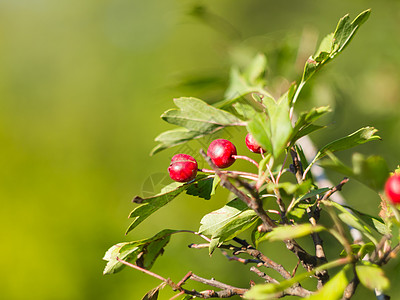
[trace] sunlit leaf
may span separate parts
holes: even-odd
[[[340,271],[324,285],[322,289],[320,289],[317,293],[306,299],[315,300],[335,300],[342,299],[343,294],[349,282],[349,278],[347,277],[346,270],[343,269]]]
[[[155,288],[154,288],[147,293],[146,294],[142,299],[143,300],[157,300],[158,298],[159,290],[165,287],[166,283],[164,282],[158,286]]]
[[[118,258],[129,262],[132,261],[145,268],[150,269],[152,266],[155,260],[163,251],[163,249],[169,241],[172,234],[178,231],[174,230],[169,230],[167,229],[162,231],[150,238],[142,240],[129,242],[119,243],[111,247],[104,255],[103,259],[107,261],[107,264],[102,274],[111,274],[120,271],[124,265],[116,259]]]
[[[284,226],[280,226],[275,228],[270,232],[265,235],[263,239],[270,240],[270,241],[283,240],[299,238],[305,236],[312,234],[310,233],[319,232],[325,230],[326,230],[326,228],[320,225],[312,226],[314,225],[309,224],[305,223],[307,224],[303,224],[291,226],[290,225]]]
[[[329,159],[322,160],[319,165],[325,168],[331,169],[343,174],[351,178],[353,178],[364,184],[368,187],[379,193],[383,190],[384,185],[389,175],[389,169],[386,162],[382,157],[374,155],[367,157],[363,155],[358,153],[354,153],[352,157],[352,161],[353,165],[352,167],[347,166],[331,153],[327,153]]]
[[[347,46],[354,36],[356,32],[359,28],[368,18],[371,12],[370,10],[366,10],[358,15],[353,21],[351,21],[349,15],[345,15],[344,17],[340,19],[335,31],[333,34],[328,34],[322,41],[316,53],[308,59],[305,65],[302,80],[302,82],[305,82],[313,76],[315,72],[319,70],[323,66],[337,56]]]
[[[171,109],[166,112],[160,117],[169,123],[183,127],[184,127],[192,131],[203,133],[209,133],[222,126],[228,126],[243,125],[242,121],[226,111],[214,107],[199,99],[187,97],[178,98],[173,100],[179,109]]]
[[[389,288],[390,282],[386,276],[381,268],[376,265],[371,264],[367,262],[362,262],[362,265],[357,265],[356,268],[357,275],[361,283],[366,287],[372,290],[376,289],[380,291],[383,291]]]
[[[188,190],[192,185],[197,185],[197,187],[193,187],[190,191],[190,195],[195,195],[209,200],[210,195],[212,191],[212,180],[205,175],[199,174],[194,181],[187,183],[183,184],[179,184],[173,183],[165,188],[164,188],[163,192],[154,196],[146,198],[142,198],[138,196],[135,197],[133,201],[141,205],[137,206],[129,215],[129,218],[133,219],[132,223],[131,223],[126,232],[126,234],[128,233],[136,227],[148,217],[159,209],[167,204],[174,199],[183,192]]]
[[[347,136],[334,141],[328,144],[321,149],[319,151],[314,160],[317,160],[323,157],[328,153],[331,152],[331,153],[344,150],[363,144],[367,142],[382,139],[376,135],[377,129],[370,127],[364,127],[351,134]]]
[[[199,229],[200,233],[211,236],[214,241],[210,247],[210,252],[218,245],[223,242],[231,239],[239,234],[254,224],[257,219],[257,215],[253,210],[249,209],[245,203],[238,199],[229,202],[223,207],[204,216],[201,221],[201,225]]]

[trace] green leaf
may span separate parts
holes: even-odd
[[[143,300],[157,300],[158,298],[159,290],[165,287],[166,283],[164,282],[158,286],[155,288],[154,288],[147,293],[146,294],[142,299]]]
[[[310,277],[317,272],[330,269],[339,265],[344,264],[339,260],[337,260],[317,267],[310,272],[305,272],[297,275],[289,279],[276,284],[271,284],[271,283],[252,286],[250,290],[244,294],[243,299],[256,300],[276,299],[280,295],[276,293],[279,293],[290,287],[294,284],[298,283],[305,279]],[[342,280],[336,279],[338,284],[342,283]],[[346,266],[342,269],[347,272],[347,268]]]
[[[277,184],[272,183],[268,183],[266,186],[266,190],[272,193],[276,188],[284,190],[286,194],[291,195],[303,195],[307,191],[311,189],[312,183],[310,180],[305,180],[307,181],[304,181],[300,184],[288,182],[284,182]]]
[[[207,200],[211,199],[212,192],[213,192],[215,177],[219,178],[217,177],[219,176],[215,176],[202,180],[200,180],[188,186],[186,193],[189,195],[197,196]]]
[[[326,126],[313,125],[312,123],[314,122],[322,116],[331,111],[330,106],[324,106],[322,107],[314,108],[307,112],[301,113],[299,117],[294,126],[290,139],[292,146],[299,139],[304,136],[309,134],[312,132],[325,127]]]
[[[347,270],[343,269],[340,271],[324,285],[324,287],[307,299],[314,300],[335,300],[342,299],[343,294],[349,282],[349,278],[347,276],[346,271]]]
[[[366,157],[363,155],[358,153],[354,153],[352,157],[352,161],[353,167],[348,167],[343,163],[335,156],[331,153],[327,153],[329,159],[324,160],[319,163],[320,166],[334,170],[347,176],[355,179],[364,184],[368,187],[379,193],[383,190],[386,181],[389,175],[389,170],[386,161],[382,157],[374,155],[372,156]]]
[[[175,104],[180,109],[171,109],[167,111],[160,117],[166,121],[166,122],[186,128],[193,131],[205,134],[212,132],[217,128],[228,126],[232,126],[243,125],[242,121],[228,112],[214,107],[199,99],[188,97],[181,97],[183,98],[174,99]]]
[[[323,204],[333,206],[341,212],[337,215],[341,220],[343,222],[348,225],[357,229],[373,242],[375,244],[377,244],[377,241],[373,235],[368,225],[364,221],[353,214],[344,207],[338,203],[333,201],[324,201]]]
[[[352,252],[353,255],[357,255],[361,258],[359,259],[363,259],[365,255],[371,253],[375,250],[375,245],[371,242],[369,242],[365,244],[354,244],[350,245]],[[347,255],[347,253],[345,249],[344,248],[340,254],[341,257],[346,257]]]
[[[262,100],[254,94],[253,93],[252,97],[241,98],[241,99],[235,102],[232,106],[235,114],[239,115],[240,118],[244,120],[249,120],[253,118],[257,113],[257,112],[261,112],[265,109],[264,108],[262,104]]]
[[[159,209],[167,204],[174,199],[183,192],[190,188],[192,184],[193,185],[197,185],[197,188],[195,187],[191,189],[190,194],[205,198],[208,197],[207,191],[211,193],[212,189],[206,190],[204,189],[207,183],[203,184],[203,181],[208,181],[209,186],[212,182],[209,178],[204,175],[198,175],[194,181],[187,183],[183,184],[179,184],[173,183],[165,188],[162,193],[156,195],[148,198],[143,198],[136,196],[133,201],[141,205],[137,207],[129,214],[129,218],[133,219],[132,223],[131,223],[126,232],[127,234],[136,227],[148,217]],[[200,185],[202,189],[199,188]]]
[[[349,43],[360,26],[369,18],[371,11],[369,8],[368,10],[361,12],[351,23],[349,15],[345,15],[339,22],[335,31],[333,38],[333,47],[335,55],[342,51]]]
[[[371,10],[366,10],[360,14],[352,21],[350,21],[349,15],[345,15],[344,17],[340,19],[338,24],[334,33],[326,36],[322,41],[317,52],[312,56],[308,59],[305,65],[302,79],[302,83],[306,82],[308,80],[324,65],[330,61],[338,55],[350,42],[354,36],[359,27],[367,20],[370,14]],[[303,84],[298,85],[300,86]]]
[[[151,150],[150,155],[153,155],[161,151],[174,146],[179,145],[186,142],[203,137],[208,134],[211,134],[220,130],[224,127],[216,127],[213,132],[203,133],[189,130],[185,128],[179,128],[163,132],[155,138],[155,141],[160,143]]]
[[[171,234],[179,231],[166,229],[162,231],[150,238],[142,240],[129,242],[119,243],[111,247],[102,258],[108,262],[102,274],[112,274],[121,270],[124,265],[116,259],[118,258],[129,262],[134,260],[139,265],[145,268],[150,269],[156,259],[163,251],[163,249],[169,241]]]
[[[155,138],[155,141],[160,143],[152,149],[150,155],[153,155],[163,150],[186,142],[195,139],[214,133],[228,126],[242,126],[246,125],[242,121],[232,114],[228,112],[209,105],[200,99],[188,97],[184,97],[173,100],[179,109],[171,109],[165,112],[161,117],[166,121],[172,124],[184,127],[171,130],[162,133]]]
[[[293,239],[298,238],[309,235],[315,232],[319,232],[323,230],[326,230],[326,228],[320,225],[312,226],[314,225],[308,224],[299,224],[301,225],[289,226],[280,226],[275,228],[264,236],[263,240],[268,240],[272,241],[281,240]]]
[[[298,203],[306,199],[314,197],[318,195],[319,195],[323,194],[330,190],[329,188],[320,188],[322,189],[318,189],[312,190],[306,194],[303,195],[295,200],[291,206],[291,207],[295,207]]]
[[[266,114],[262,112],[254,115],[253,119],[247,122],[247,129],[259,144],[276,158],[278,158],[283,152],[287,146],[293,130],[289,114],[289,105],[288,92],[276,102],[268,97],[264,97],[263,101],[267,111]]]
[[[124,266],[121,262],[117,261],[117,257],[121,259],[129,261],[136,257],[141,252],[141,248],[139,243],[118,243],[110,248],[104,255],[103,260],[109,261],[108,262],[103,272],[104,275],[111,274],[118,272]],[[130,247],[125,247],[124,252],[120,249],[127,245]]]
[[[324,156],[329,152],[335,152],[344,150],[372,141],[377,140],[381,140],[381,138],[375,134],[377,131],[377,129],[370,127],[364,127],[351,134],[347,136],[334,141],[328,144],[321,149],[319,151],[314,160],[320,159]]]
[[[345,205],[342,206],[348,209],[349,209],[366,224],[368,225],[382,235],[389,234],[391,233],[390,229],[384,222],[381,218],[372,216],[368,214],[364,213],[361,212],[349,206]]]
[[[255,92],[260,92],[265,95],[269,96],[267,92],[263,88],[265,84],[265,81],[263,77],[266,67],[266,57],[262,54],[258,54],[249,65],[247,69],[242,73],[240,71],[237,67],[232,67],[230,74],[230,83],[225,93],[225,100],[217,104],[218,107],[223,108],[230,106],[234,103],[239,99],[248,94]]]
[[[289,101],[287,93],[280,98],[276,105],[271,105],[267,106],[268,113],[270,125],[270,139],[272,143],[272,155],[276,158],[278,158],[280,154],[284,152],[284,149],[289,145],[287,145],[293,130],[290,118],[289,111]]]
[[[137,265],[145,269],[151,269],[157,258],[164,253],[165,246],[169,243],[171,234],[176,231],[164,231],[155,237],[150,241],[143,245],[142,250],[142,254],[136,262]]]
[[[211,236],[214,241],[210,247],[210,253],[219,245],[225,241],[229,240],[236,236],[254,224],[257,219],[257,215],[253,210],[249,209],[245,203],[238,199],[236,199],[229,202],[223,207],[204,216],[201,221],[201,225],[199,229],[200,233]]]
[[[254,138],[264,150],[265,149],[268,153],[272,153],[273,149],[272,146],[272,142],[270,139],[271,134],[270,131],[270,123],[268,117],[263,113],[257,113],[247,124],[247,129],[249,133],[251,133]]]
[[[263,78],[264,73],[266,69],[267,62],[266,58],[264,54],[259,53],[248,66],[243,75],[249,84],[254,85],[254,86],[261,85],[264,83]]]
[[[366,287],[372,290],[376,289],[380,291],[384,291],[390,287],[390,281],[386,278],[384,273],[382,269],[376,265],[371,264],[363,261],[362,264],[364,265],[357,265],[356,268],[357,275],[361,283]]]

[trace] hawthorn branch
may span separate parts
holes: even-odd
[[[290,273],[281,265],[272,260],[256,249],[245,241],[237,238],[234,238],[234,240],[241,244],[243,247],[233,253],[235,254],[242,253],[246,253],[262,262],[265,267],[271,268],[278,272],[284,279],[290,279],[291,277]]]
[[[342,299],[342,300],[346,300],[351,299],[351,298],[354,294],[357,288],[360,281],[359,280],[355,269],[355,265],[353,263],[353,272],[354,276],[345,289]]]
[[[271,231],[276,226],[273,220],[267,215],[262,206],[261,200],[256,198],[252,199],[244,193],[235,187],[228,179],[227,174],[222,173],[219,169],[213,162],[209,156],[205,153],[203,149],[199,151],[206,161],[216,173],[219,178],[220,176],[222,186],[230,191],[234,194],[240,199],[247,204],[247,206],[255,211],[258,216],[262,221],[267,231]]]
[[[297,296],[305,298],[305,297],[309,296],[313,293],[312,292],[304,288],[297,283],[291,287],[286,289],[283,291],[276,294],[275,295],[276,298],[281,298],[287,296]],[[270,276],[256,268],[257,267],[253,267],[249,270],[255,273],[260,277],[262,278],[268,283],[278,284],[279,282],[272,278]]]
[[[315,249],[315,253],[318,263],[323,264],[328,262],[326,258],[325,252],[323,246],[323,241],[320,236],[318,232],[313,232],[311,235],[314,245]],[[290,151],[293,163],[294,170],[296,179],[300,185],[303,181],[303,169],[297,153],[292,147]],[[313,211],[311,207],[307,207],[306,211],[310,222],[314,227],[316,226],[320,215],[320,210],[317,206]],[[315,274],[318,280],[317,288],[320,289],[329,279],[329,275],[327,270],[323,270]]]
[[[267,283],[271,283],[278,284],[280,283],[275,279],[271,277],[265,273],[261,271],[254,266],[252,266],[249,270],[255,273],[260,277],[264,279]]]

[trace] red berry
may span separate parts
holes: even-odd
[[[252,152],[257,153],[261,153],[261,150],[264,154],[266,152],[257,142],[254,138],[249,132],[246,136],[245,141],[247,148]]]
[[[396,174],[391,176],[390,176],[386,182],[385,186],[385,190],[386,194],[391,202],[397,204],[399,204],[400,202],[400,174]]]
[[[207,152],[207,154],[218,168],[226,168],[230,166],[235,162],[235,158],[233,156],[237,154],[236,147],[229,141],[225,139],[217,139],[212,142],[209,146]]]
[[[197,161],[191,156],[186,154],[177,154],[172,157],[170,165],[168,169],[169,174],[172,180],[179,182],[188,182],[192,180],[196,177],[197,173],[198,167]]]

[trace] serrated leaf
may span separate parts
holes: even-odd
[[[273,149],[272,146],[272,142],[270,139],[271,134],[270,129],[270,123],[268,117],[263,113],[258,113],[254,115],[254,117],[247,124],[247,129],[249,133],[251,133],[254,138],[258,143],[264,149],[269,153],[272,153]]]
[[[150,155],[153,155],[163,150],[186,142],[191,140],[200,138],[206,135],[212,134],[228,126],[242,126],[246,125],[242,121],[232,114],[226,111],[217,108],[208,104],[200,99],[188,97],[183,97],[174,100],[179,109],[171,109],[165,112],[161,117],[167,122],[184,127],[167,131],[162,133],[155,138],[155,141],[160,143],[152,149]]]
[[[136,200],[143,204],[137,207],[129,213],[129,218],[133,219],[132,223],[129,226],[125,234],[127,234],[135,228],[152,214],[165,205],[174,199],[180,194],[186,190],[188,186],[187,185],[183,185],[172,191],[168,192],[164,194],[158,195],[144,199],[136,197]]]
[[[121,262],[117,261],[117,257],[121,259],[129,261],[134,258],[139,254],[141,250],[140,243],[118,243],[110,248],[105,254],[103,258],[104,260],[108,261],[105,268],[103,272],[104,275],[111,274],[118,272],[124,266]],[[126,246],[124,252],[120,249]]]
[[[347,277],[346,270],[343,269],[340,271],[324,285],[324,287],[307,299],[314,300],[335,300],[342,299],[343,294],[349,282],[349,278]]]
[[[232,106],[235,114],[239,115],[240,118],[244,120],[249,120],[253,118],[257,113],[258,112],[262,112],[263,110],[262,100],[254,96],[250,97],[242,98],[234,103]]]
[[[344,16],[339,22],[335,31],[333,38],[333,46],[335,54],[341,52],[349,43],[360,26],[369,18],[371,11],[369,8],[368,10],[364,11],[357,16],[353,21],[350,21],[349,15]]]
[[[165,112],[161,117],[161,118],[169,123],[189,129],[191,131],[207,134],[214,131],[216,128],[228,126],[234,126],[243,125],[242,121],[228,112],[214,107],[199,99],[190,97],[184,97],[173,100],[179,109],[171,109]]]
[[[294,126],[290,139],[292,146],[299,139],[304,136],[309,134],[312,132],[325,127],[326,126],[322,126],[311,124],[321,117],[327,113],[331,111],[330,106],[324,106],[322,107],[314,108],[307,112],[301,113],[299,117]]]
[[[281,240],[293,239],[298,238],[309,235],[312,233],[321,231],[326,230],[326,228],[320,225],[312,226],[314,225],[308,224],[299,224],[301,225],[289,226],[280,226],[275,228],[270,232],[265,235],[263,239],[272,241]]]
[[[337,266],[338,261],[334,262],[328,263],[315,268],[310,272],[305,272],[297,275],[289,279],[276,284],[266,283],[268,284],[262,284],[256,285],[251,287],[249,291],[244,294],[243,298],[250,300],[259,300],[276,299],[277,293],[281,292],[290,287],[294,284],[298,283],[305,279],[310,277],[317,272],[330,269]],[[344,266],[343,271],[347,271],[348,267]]]
[[[169,241],[171,234],[178,232],[175,230],[169,230],[167,229],[162,231],[150,238],[142,240],[129,242],[119,243],[111,247],[102,258],[108,262],[102,274],[112,274],[121,270],[124,265],[116,259],[118,258],[127,261],[134,261],[146,268],[151,268],[155,260],[162,252],[162,250]]]
[[[334,170],[347,176],[355,179],[364,184],[368,187],[379,193],[383,190],[384,185],[389,175],[389,170],[386,161],[382,157],[374,155],[372,156],[366,157],[363,155],[358,153],[354,153],[352,157],[353,167],[348,167],[335,156],[331,153],[327,153],[329,159],[324,160],[319,163],[320,166]]]
[[[375,245],[371,242],[367,242],[369,243],[361,244],[354,244],[350,245],[352,252],[353,255],[357,255],[361,258],[359,259],[363,259],[365,255],[371,253],[375,250]],[[340,254],[340,257],[346,257],[347,255],[347,253],[345,249],[344,248]]]
[[[164,253],[164,249],[167,244],[169,243],[171,234],[172,233],[176,231],[164,231],[161,235],[157,236],[157,238],[149,242],[144,245],[141,252],[142,254],[138,260],[136,262],[137,265],[145,269],[151,269],[154,263],[158,257]]]
[[[266,186],[266,190],[271,193],[276,189],[281,189],[285,191],[288,195],[303,195],[307,191],[311,189],[312,183],[310,180],[305,180],[307,181],[304,181],[300,184],[288,182],[284,182],[277,184],[272,183],[268,183]]]
[[[277,159],[284,151],[287,146],[293,130],[289,114],[289,105],[288,92],[277,101],[273,100],[272,98],[264,97],[263,101],[266,108],[266,114],[262,112],[254,114],[253,118],[247,122],[247,130],[252,134],[255,139],[267,152],[272,154]]]
[[[298,207],[294,208],[287,212],[287,218],[290,219],[294,219],[296,221],[300,221],[306,214],[306,209]]]
[[[262,82],[262,78],[266,68],[267,62],[266,58],[264,54],[258,53],[249,65],[243,74],[249,84],[254,85],[258,85]]]
[[[126,235],[152,214],[162,207],[164,206],[174,199],[179,195],[185,191],[192,185],[196,184],[201,185],[201,182],[210,179],[203,175],[198,175],[193,182],[186,183],[182,185],[180,184],[172,184],[166,187],[163,192],[154,196],[146,198],[142,198],[138,196],[134,198],[134,202],[141,205],[132,210],[128,217],[134,219],[126,231]],[[196,189],[191,189],[192,195],[200,196],[200,194],[196,194]],[[205,193],[206,192],[202,191],[202,196],[206,197]],[[177,187],[174,189],[172,188]]]
[[[267,92],[262,89],[265,84],[263,77],[266,67],[266,57],[262,54],[258,54],[249,65],[249,67],[242,74],[236,66],[231,68],[230,76],[229,85],[225,93],[225,100],[217,104],[218,106],[223,108],[230,106],[242,97],[248,94],[255,92],[261,92],[265,95],[268,95]]]
[[[185,128],[179,128],[163,132],[155,138],[155,141],[160,143],[151,150],[150,155],[153,155],[163,150],[167,149],[171,147],[176,146],[195,139],[201,138],[208,134],[212,134],[224,128],[222,127],[217,127],[211,132],[206,133],[191,131]]]
[[[376,265],[371,264],[367,262],[363,262],[362,261],[363,265],[357,265],[356,268],[357,275],[361,283],[366,287],[372,290],[376,289],[380,291],[384,291],[390,287],[390,281],[386,277],[382,269]]]
[[[254,224],[257,219],[257,215],[253,210],[249,209],[245,203],[238,199],[236,199],[229,202],[223,207],[204,216],[201,221],[201,225],[199,229],[200,233],[211,236],[214,241],[210,247],[210,251],[223,242],[231,239],[239,234]]]
[[[211,199],[211,193],[212,195],[214,185],[215,177],[219,177],[218,176],[214,176],[203,180],[198,181],[192,184],[187,188],[186,193],[189,195],[197,196],[204,199],[208,200]]]
[[[319,189],[311,190],[311,191],[307,193],[302,195],[302,196],[297,198],[291,205],[291,207],[296,207],[297,204],[306,199],[314,197],[321,194],[325,193],[331,189],[328,188],[323,188]],[[311,186],[311,182],[310,180],[310,184]]]
[[[279,99],[276,105],[271,105],[267,106],[267,109],[269,118],[271,134],[270,139],[272,143],[272,155],[276,158],[278,158],[282,152],[283,153],[285,148],[286,148],[293,130],[290,118],[289,111],[289,102],[288,95],[287,93]]]
[[[324,201],[324,204],[333,206],[341,212],[338,215],[339,219],[346,224],[357,229],[373,242],[374,244],[378,244],[375,238],[372,234],[370,229],[366,223],[364,221],[353,214],[344,207],[338,203],[333,201]]]
[[[164,282],[158,286],[155,288],[154,288],[147,293],[146,294],[142,299],[143,300],[157,300],[158,298],[159,290],[165,287],[166,283]]]
[[[326,155],[327,153],[331,153],[344,150],[372,141],[382,139],[376,135],[377,129],[370,127],[364,127],[351,134],[347,136],[334,141],[328,144],[321,149],[320,149],[315,158],[314,161],[320,159]]]
[[[371,10],[367,10],[359,14],[352,22],[347,14],[339,20],[338,24],[334,33],[326,36],[322,41],[316,53],[308,59],[305,65],[303,73],[302,82],[303,83],[310,79],[314,74],[317,71],[324,65],[336,57],[347,46],[354,36],[356,32],[359,28],[368,18],[370,14]],[[298,85],[301,86],[302,84]]]
[[[389,234],[391,233],[390,229],[384,222],[380,217],[375,217],[365,213],[359,211],[349,206],[345,205],[342,206],[350,210],[362,220],[372,228],[382,235]]]

